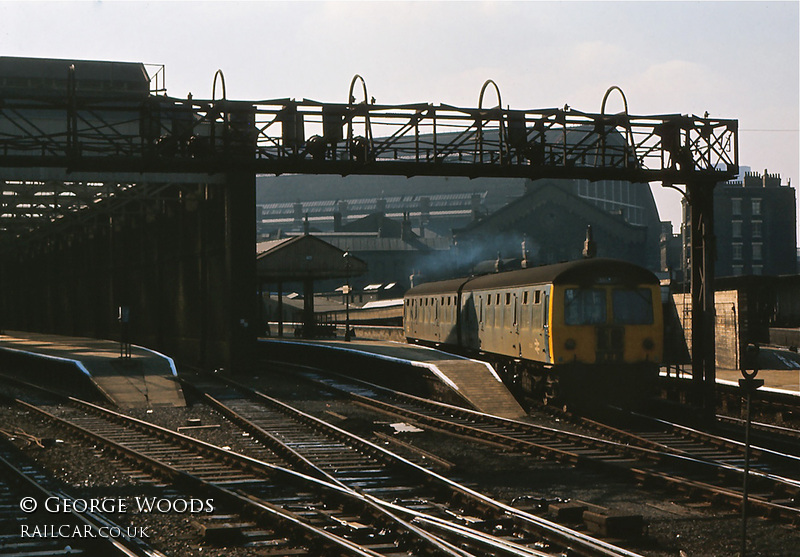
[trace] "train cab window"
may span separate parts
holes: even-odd
[[[565,290],[564,316],[566,325],[590,325],[606,323],[606,291],[601,289],[572,288]]]
[[[632,289],[615,288],[612,293],[612,306],[614,317],[614,324],[642,325],[648,325],[654,323],[652,294],[651,290],[646,288]]]

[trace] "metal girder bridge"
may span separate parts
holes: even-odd
[[[697,179],[724,180],[738,173],[737,121],[676,114],[643,116],[581,112],[569,107],[538,110],[471,108],[427,104],[381,105],[366,102],[342,104],[286,99],[251,102],[242,101],[179,99],[153,95],[139,102],[93,100],[49,102],[6,98],[0,106],[0,167],[64,168],[70,171],[154,173],[220,172],[233,163],[262,174],[300,173],[423,175],[621,179],[636,182],[660,181],[681,185]]]
[[[706,406],[713,405],[714,364],[713,249],[713,186],[738,174],[738,121],[678,114],[634,116],[625,112],[606,115],[605,103],[615,86],[606,93],[600,113],[583,112],[569,107],[531,110],[503,109],[498,87],[490,80],[483,86],[477,109],[425,103],[393,105],[377,104],[368,97],[365,83],[358,75],[352,81],[347,103],[324,103],[310,100],[281,99],[257,101],[235,101],[223,99],[181,99],[153,94],[137,100],[111,97],[84,99],[74,93],[74,84],[58,99],[3,98],[0,107],[0,205],[0,245],[22,240],[42,224],[65,223],[86,212],[100,209],[99,199],[118,197],[121,205],[140,184],[204,180],[210,184],[226,173],[241,175],[297,173],[312,174],[557,178],[661,183],[666,186],[684,185],[692,213],[692,364],[698,395]],[[497,107],[483,108],[483,96],[489,85],[497,92]],[[360,80],[363,99],[357,103],[353,90]]]

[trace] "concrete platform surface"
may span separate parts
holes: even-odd
[[[766,369],[758,371],[757,378],[764,380],[764,387],[789,392],[800,396],[800,370],[796,369],[792,370],[783,370]],[[718,381],[722,382],[738,384],[739,379],[743,377],[739,371],[717,370],[716,375]]]
[[[355,352],[373,357],[427,369],[449,387],[474,406],[476,410],[507,418],[519,418],[526,413],[488,363],[446,353],[432,348],[399,342],[366,340],[360,339],[348,342],[341,340],[306,340],[270,339],[265,342],[279,342],[299,344],[311,344],[337,350]]]
[[[117,341],[102,340],[80,337],[71,337],[25,332],[7,331],[0,335],[0,350],[9,351],[19,355],[73,365],[81,373],[89,378],[110,401],[123,408],[166,406],[186,406],[181,387],[176,379],[177,371],[171,358],[143,347],[131,345],[130,358],[120,358],[120,345]]]

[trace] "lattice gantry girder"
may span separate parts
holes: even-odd
[[[23,167],[36,165],[97,171],[186,172],[219,172],[233,164],[261,173],[302,173],[549,177],[658,181],[683,184],[698,178],[725,180],[738,172],[737,121],[682,115],[645,116],[594,114],[571,109],[524,110],[469,108],[427,104],[390,105],[325,103],[286,99],[253,102],[187,100],[152,95],[142,102],[104,101],[5,101],[0,107],[0,167]]]

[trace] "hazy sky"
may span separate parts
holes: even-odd
[[[165,65],[168,94],[181,97],[190,92],[197,98],[211,98],[213,77],[218,68],[224,72],[228,99],[252,100],[289,97],[346,103],[351,77],[362,74],[370,93],[381,103],[429,102],[475,107],[482,84],[491,78],[499,85],[504,105],[523,110],[568,105],[587,112],[599,112],[603,94],[613,84],[625,91],[631,115],[685,113],[737,119],[740,123],[740,163],[762,173],[765,168],[798,186],[800,85],[799,2],[539,2],[206,2],[186,1],[0,2],[0,55],[129,61]],[[680,221],[679,194],[653,184],[662,220]],[[621,101],[615,95],[607,110],[621,111]]]

